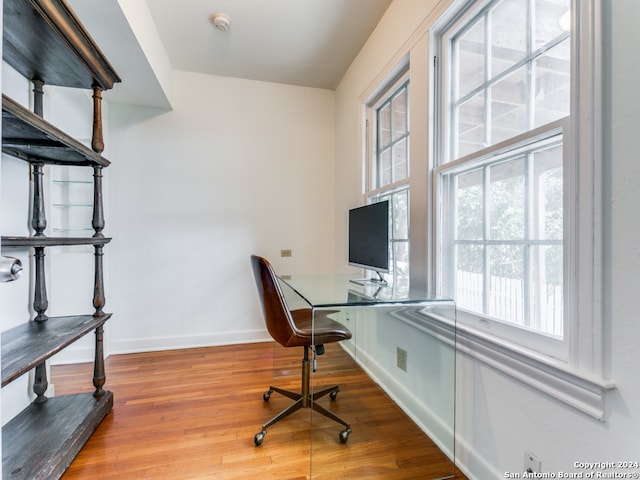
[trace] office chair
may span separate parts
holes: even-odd
[[[263,395],[263,400],[268,402],[272,393],[276,392],[294,400],[294,403],[263,425],[261,431],[254,436],[254,444],[260,447],[269,427],[301,408],[309,408],[347,427],[339,433],[340,442],[345,444],[351,431],[348,423],[316,402],[320,397],[330,394],[330,399],[335,400],[339,391],[339,386],[335,385],[310,394],[310,372],[309,349],[314,349],[317,356],[324,353],[324,344],[350,339],[352,335],[346,327],[328,317],[331,312],[316,311],[314,319],[312,309],[298,309],[290,311],[271,264],[264,258],[252,254],[251,262],[268,332],[276,342],[285,347],[303,347],[301,394],[272,386]],[[312,320],[316,325],[312,330]]]

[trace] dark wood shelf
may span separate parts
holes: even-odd
[[[2,152],[30,163],[31,201],[32,208],[31,221],[35,236],[6,236],[1,239],[1,247],[28,247],[34,249],[33,308],[41,322],[29,321],[3,332],[1,338],[2,387],[35,368],[32,387],[37,399],[2,428],[3,464],[1,477],[9,479],[58,479],[113,406],[113,394],[102,389],[105,381],[103,342],[104,323],[112,316],[101,311],[105,305],[103,247],[112,240],[101,235],[105,226],[102,186],[103,169],[111,163],[100,154],[104,149],[102,121],[102,92],[111,89],[120,78],[73,12],[66,0],[3,0],[3,60],[33,84],[33,112],[7,96],[2,96]],[[45,187],[45,164],[93,167],[93,212],[91,223],[94,233],[93,237],[46,236]],[[48,304],[44,247],[94,245],[93,314],[47,318]],[[91,381],[95,389],[93,393],[50,398],[45,396],[47,386],[46,359],[95,330],[94,373]],[[91,147],[87,146],[42,118],[45,87],[50,85],[92,90],[93,109]]]
[[[120,78],[65,1],[35,0],[3,0],[3,59],[26,78],[43,80],[45,84],[90,89],[97,85],[103,90],[111,89],[114,83],[120,82]]]
[[[60,478],[66,469],[106,415],[110,412],[113,406],[113,394],[106,390],[102,396],[96,397],[90,393],[49,398],[44,404],[32,404],[2,428],[2,478],[14,480],[50,480]]]
[[[31,163],[89,166],[93,165],[106,167],[111,163],[99,154],[32,112],[5,95],[2,97],[2,148],[3,152]]]
[[[51,317],[43,322],[28,321],[2,333],[1,338],[2,370],[1,377],[3,387],[49,358],[91,331],[102,325],[110,318],[112,314],[103,314],[99,316],[90,315]]]
[[[111,241],[111,237],[67,237],[27,236],[3,236],[1,239],[1,247],[42,247],[65,246],[96,245],[106,245]]]

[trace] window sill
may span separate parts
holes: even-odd
[[[458,324],[456,328],[456,350],[493,368],[568,405],[601,421],[605,419],[605,403],[606,393],[616,387],[615,382],[584,373],[571,370],[566,364],[556,363],[549,359],[536,356],[534,353],[485,334],[467,326]]]
[[[562,362],[553,360],[460,323],[455,323],[450,318],[430,312],[409,311],[394,312],[393,316],[417,329],[429,334],[463,354],[486,365],[601,421],[605,419],[605,401],[607,392],[617,387],[614,381],[595,377],[587,373],[572,370]]]

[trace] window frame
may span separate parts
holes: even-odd
[[[373,97],[364,104],[365,112],[365,172],[363,190],[366,197],[371,198],[408,185],[411,176],[410,153],[410,136],[411,132],[410,117],[410,79],[408,64],[389,81],[382,84]],[[405,85],[408,93],[407,104],[407,123],[408,153],[409,163],[407,167],[407,176],[403,179],[381,186],[378,185],[377,150],[377,129],[376,110],[393,97]]]
[[[600,420],[605,420],[605,393],[615,387],[615,382],[608,378],[610,353],[605,344],[611,328],[605,314],[604,223],[604,195],[606,190],[603,146],[603,59],[604,49],[602,21],[604,8],[601,0],[571,0],[571,114],[563,128],[565,150],[568,154],[564,162],[565,231],[563,235],[564,267],[566,354],[559,356],[542,353],[531,345],[523,346],[495,335],[490,330],[471,326],[464,322],[457,322],[457,351],[494,367],[498,370],[527,384]],[[443,140],[442,121],[447,100],[442,98],[442,89],[448,65],[441,65],[443,35],[460,17],[462,12],[485,7],[490,0],[460,0],[451,2],[450,7],[433,26],[430,32],[430,43],[434,66],[431,77],[431,94],[435,101],[432,113],[431,135],[435,140],[430,147],[433,159],[442,158],[446,144]],[[441,190],[440,166],[432,162],[432,206],[433,230],[432,255],[435,260],[432,275],[436,292],[440,290],[441,280],[437,274],[442,235]]]
[[[411,159],[410,142],[411,136],[410,111],[411,107],[410,98],[410,82],[409,65],[405,64],[391,80],[381,84],[374,97],[365,103],[365,152],[364,199],[367,204],[374,203],[388,197],[390,204],[390,229],[389,242],[391,266],[389,274],[394,284],[398,284],[398,271],[395,253],[397,244],[402,243],[407,244],[409,271],[411,262],[410,243],[410,205]],[[382,186],[379,186],[380,169],[378,159],[378,127],[377,112],[382,106],[390,102],[399,93],[402,88],[406,88],[407,96],[407,133],[402,137],[406,139],[407,155],[407,176],[399,180],[392,177],[393,181]],[[407,238],[396,238],[394,234],[393,220],[394,216],[393,210],[394,206],[393,195],[405,192],[407,199]],[[406,283],[409,283],[409,272],[407,272]]]
[[[403,76],[386,89],[380,100],[371,106],[371,112],[374,120],[373,125],[373,138],[375,145],[373,150],[371,170],[372,170],[371,183],[370,187],[372,191],[387,191],[392,185],[401,185],[406,182],[410,176],[409,153],[410,124],[409,113],[409,80],[408,74]],[[394,99],[400,95],[402,89],[406,92],[406,105],[407,109],[406,118],[406,133],[402,134],[394,139],[393,136],[395,120],[392,111],[390,120],[392,129],[391,129],[389,142],[381,146],[380,137],[380,111],[387,105],[392,106]],[[407,154],[406,177],[398,179],[396,177],[396,165],[393,158],[393,148],[402,142],[406,144]],[[381,158],[381,150],[391,150],[391,158],[390,173],[391,181],[381,186],[382,171],[383,169]]]
[[[566,139],[569,135],[569,120],[564,118],[520,135],[511,140],[494,145],[473,154],[434,168],[434,192],[439,201],[439,207],[436,212],[436,234],[440,236],[436,245],[435,262],[437,293],[445,295],[444,287],[450,280],[445,279],[444,264],[445,252],[452,239],[447,235],[452,227],[446,223],[450,216],[442,214],[444,206],[441,195],[445,195],[448,188],[443,177],[477,168],[483,168],[494,164],[495,158],[507,153],[512,154],[521,150],[525,150],[532,146],[553,143],[555,138],[561,136]],[[479,314],[459,307],[457,318],[459,323],[487,331],[503,340],[513,343],[564,361],[568,359],[569,348],[567,327],[565,318],[565,336],[559,338],[523,328],[513,323],[490,318],[484,314]],[[563,140],[563,171],[566,171],[569,155],[568,143]],[[569,208],[567,196],[563,195],[564,212]],[[566,262],[563,262],[563,278],[567,277]],[[566,214],[563,220],[565,231],[567,227]],[[566,305],[566,289],[563,289],[564,303]],[[565,192],[567,184],[566,176],[563,181]],[[567,248],[563,238],[563,251]]]

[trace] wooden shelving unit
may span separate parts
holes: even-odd
[[[111,163],[101,155],[103,147],[101,108],[102,92],[121,80],[64,0],[3,0],[3,59],[34,84],[34,112],[30,111],[4,94],[2,100],[2,151],[31,164],[32,182],[32,236],[2,236],[2,248],[33,248],[35,261],[34,302],[36,317],[2,333],[2,388],[35,368],[33,390],[37,397],[27,408],[2,428],[2,477],[8,479],[58,479],[113,406],[113,394],[102,389],[105,382],[103,346],[103,326],[112,314],[104,312],[103,249],[112,239],[103,236],[104,225],[102,182],[103,170]],[[47,225],[43,187],[44,167],[48,164],[93,167],[93,237],[58,237],[45,235]],[[93,245],[94,259],[93,312],[74,316],[47,317],[48,302],[46,289],[45,252],[48,247]],[[47,398],[46,360],[90,332],[95,332],[94,393]],[[42,118],[42,98],[44,84],[93,90],[93,133],[91,149]]]
[[[59,317],[51,317],[45,322],[26,322],[2,333],[2,351],[3,355],[2,372],[2,386],[5,386],[20,376],[26,373],[47,359],[52,355],[57,353],[78,339],[102,325],[110,318],[110,314],[101,315],[83,315]]]
[[[99,154],[65,133],[39,116],[28,110],[7,96],[3,95],[2,100],[2,148],[3,152],[31,163],[89,166],[95,165],[105,167],[109,166],[110,162]]]

